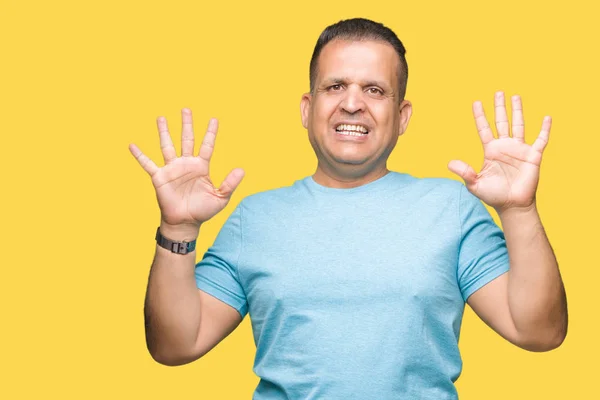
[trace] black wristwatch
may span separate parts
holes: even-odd
[[[175,253],[184,255],[194,251],[196,244],[196,239],[190,242],[182,241],[184,242],[179,242],[171,240],[163,236],[160,232],[160,227],[158,227],[156,233],[156,240],[158,245]]]

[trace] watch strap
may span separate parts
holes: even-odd
[[[174,253],[184,255],[194,251],[196,244],[196,240],[190,241],[191,242],[183,241],[174,241],[163,236],[160,232],[160,227],[158,227],[156,233],[155,239],[158,245],[164,248],[169,250]]]

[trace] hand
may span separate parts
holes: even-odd
[[[197,157],[193,155],[194,145],[194,136],[191,110],[187,109],[182,109],[182,155],[178,158],[167,125],[165,117],[158,117],[157,122],[161,146],[165,164],[161,169],[134,144],[130,144],[129,149],[142,167],[151,177],[156,193],[161,213],[162,223],[171,226],[185,226],[193,228],[199,228],[201,224],[208,220],[224,208],[228,202],[232,193],[242,180],[245,172],[241,169],[235,169],[231,171],[219,188],[215,187],[209,177],[209,163],[213,150],[219,122],[215,119],[211,119]]]
[[[473,112],[476,124],[484,149],[484,162],[480,173],[475,173],[474,169],[463,161],[453,160],[448,165],[449,170],[462,177],[468,190],[480,199],[500,212],[512,208],[527,209],[535,205],[535,198],[539,177],[539,173],[543,152],[548,142],[551,125],[551,118],[547,116],[543,121],[540,134],[532,145],[526,144],[524,140],[524,124],[521,98],[517,96],[512,96],[512,138],[509,133],[509,125],[503,92],[497,92],[495,96],[495,123],[499,138],[495,138],[485,116],[481,102],[477,101],[473,105]]]

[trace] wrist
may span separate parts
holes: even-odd
[[[538,215],[537,207],[535,201],[531,205],[522,207],[515,206],[502,209],[496,209],[497,214],[502,221],[516,219],[521,219],[526,218],[537,217]]]
[[[181,224],[173,225],[161,220],[159,228],[162,235],[174,241],[184,241],[189,242],[194,240],[198,238],[199,233],[200,225],[192,224]]]

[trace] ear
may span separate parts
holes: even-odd
[[[306,93],[302,95],[302,96],[300,105],[301,113],[302,124],[305,129],[308,129],[308,123],[312,98],[311,94],[310,93]]]
[[[403,100],[399,106],[398,112],[400,113],[400,120],[398,136],[403,134],[407,128],[410,119],[412,114],[412,106],[411,102],[407,100]]]

